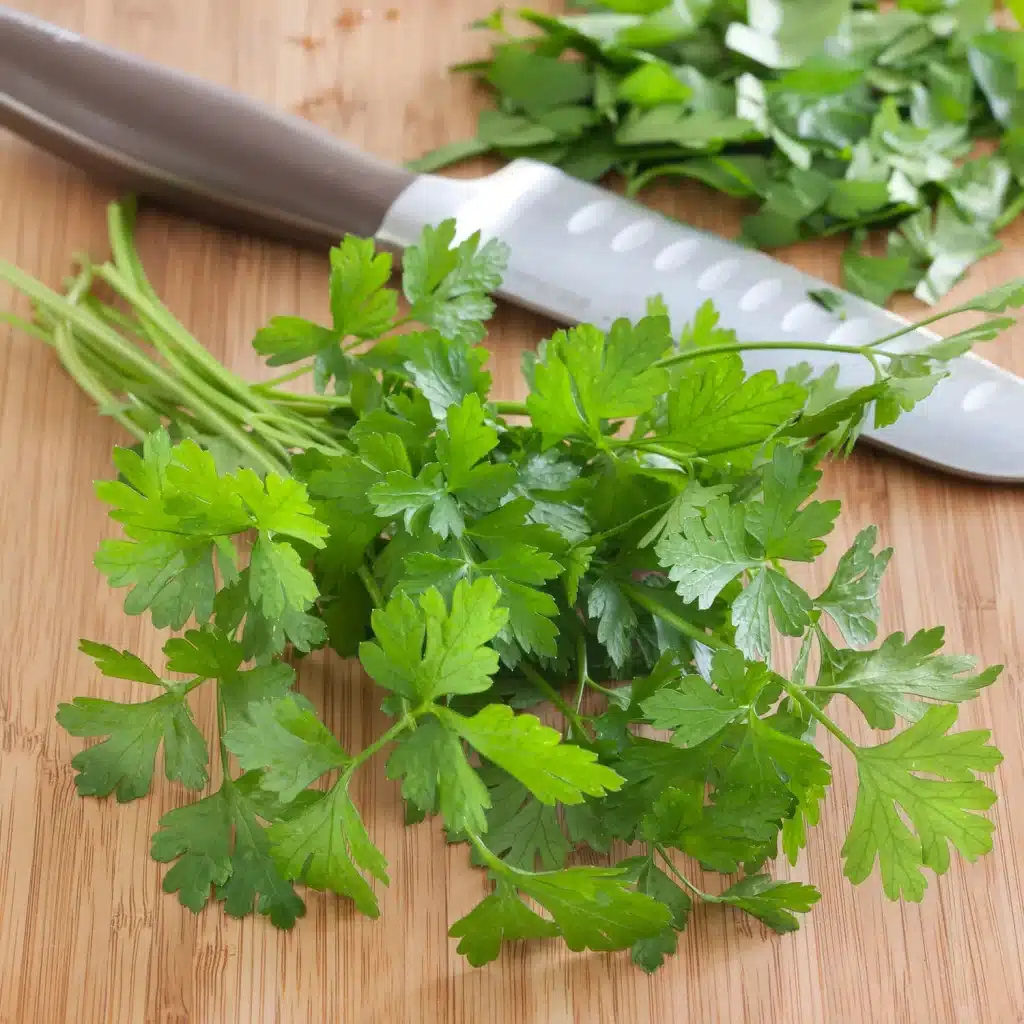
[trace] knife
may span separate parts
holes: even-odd
[[[227,89],[122,53],[30,16],[0,7],[0,124],[55,154],[121,186],[210,221],[300,243],[328,247],[347,232],[374,238],[397,254],[416,241],[423,227],[454,216],[461,238],[477,230],[510,246],[509,266],[499,296],[565,323],[589,322],[605,328],[617,317],[640,318],[649,295],[662,294],[675,329],[681,328],[709,298],[719,311],[721,326],[735,330],[740,339],[863,344],[906,326],[901,318],[853,295],[843,294],[846,317],[839,318],[808,298],[809,291],[830,286],[766,255],[687,226],[543,163],[520,158],[484,178],[466,180],[414,173],[360,152],[304,120],[274,110]],[[917,461],[959,475],[994,481],[1024,483],[1024,379],[970,354],[956,361],[929,399],[885,429],[864,431],[865,439]],[[851,354],[772,351],[743,353],[746,370],[784,370],[796,360],[809,362],[817,373],[838,362],[840,384],[855,386],[871,381],[866,360]],[[908,351],[934,341],[937,335],[919,329],[892,343]]]

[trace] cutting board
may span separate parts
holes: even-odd
[[[1024,1020],[1024,799],[1021,630],[1024,623],[1024,492],[949,479],[868,450],[828,470],[822,490],[845,507],[819,580],[861,527],[873,522],[896,551],[883,591],[887,631],[946,624],[949,646],[1009,666],[1001,681],[962,715],[965,726],[990,725],[1007,758],[996,776],[996,851],[975,865],[955,864],[918,905],[890,905],[874,879],[855,890],[842,878],[838,853],[856,789],[851,764],[829,746],[837,777],[810,851],[793,876],[815,881],[824,897],[799,933],[781,938],[720,907],[697,910],[674,958],[652,978],[632,966],[625,955],[572,954],[554,943],[515,947],[487,969],[473,970],[456,952],[446,927],[480,898],[484,885],[462,848],[446,849],[436,823],[403,829],[398,788],[383,779],[383,764],[361,775],[355,794],[392,870],[379,921],[369,922],[338,897],[308,892],[308,917],[287,934],[261,920],[229,920],[217,907],[195,917],[160,889],[164,868],[148,859],[148,840],[161,814],[181,801],[182,791],[158,783],[153,797],[125,806],[75,796],[70,758],[80,745],[55,727],[54,707],[78,693],[125,700],[133,684],[101,680],[75,646],[82,635],[156,657],[163,639],[142,619],[129,619],[90,562],[99,540],[114,533],[92,491],[92,481],[110,474],[110,447],[123,438],[68,379],[44,345],[0,330],[0,1020],[5,1024],[191,1024],[337,1022],[360,1024],[561,1024],[877,1022],[992,1024]],[[487,41],[464,26],[489,10],[491,0],[364,0],[365,11],[316,0],[24,0],[17,5],[75,31],[226,84],[309,118],[371,152],[397,161],[471,132],[480,100],[467,80],[447,77],[446,65],[484,53]],[[141,249],[153,281],[167,303],[216,355],[241,372],[261,372],[248,344],[255,329],[273,314],[325,315],[327,267],[324,257],[147,214],[140,225]],[[57,285],[76,250],[106,253],[104,210],[110,191],[7,135],[0,136],[0,256]],[[357,668],[332,656],[303,663],[300,685],[348,746],[360,747],[381,730],[378,695]],[[543,319],[502,307],[489,340],[499,398],[520,398],[519,352],[552,330]],[[654,194],[651,201],[710,230],[732,232],[738,210],[696,186]],[[1024,232],[1019,231],[958,290],[961,296],[1023,272]],[[835,281],[838,249],[808,245],[785,258]],[[1024,330],[1017,329],[988,350],[995,361],[1024,373]],[[212,707],[201,703],[199,724],[212,727]]]

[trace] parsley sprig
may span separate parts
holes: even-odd
[[[231,916],[258,912],[289,928],[306,910],[296,885],[335,892],[375,918],[389,868],[353,798],[351,780],[381,753],[413,823],[434,816],[490,878],[493,891],[450,930],[473,965],[494,960],[505,941],[561,936],[572,950],[630,949],[636,964],[653,971],[672,953],[696,903],[725,904],[785,933],[819,898],[815,887],[768,874],[780,852],[794,865],[819,819],[834,770],[814,741],[824,731],[858,776],[858,797],[841,855],[854,884],[879,870],[887,897],[921,900],[928,870],[945,873],[954,850],[970,860],[991,849],[990,789],[979,779],[1001,761],[986,731],[953,732],[959,707],[997,679],[999,667],[976,670],[973,658],[943,653],[941,628],[877,640],[879,586],[891,555],[869,525],[857,537],[821,593],[806,589],[789,571],[822,555],[840,503],[816,497],[824,458],[848,451],[866,422],[887,423],[928,395],[952,359],[1013,322],[1005,311],[1024,305],[1024,283],[1012,282],[958,307],[985,315],[979,324],[912,354],[890,345],[897,335],[848,349],[871,365],[872,383],[844,390],[833,371],[745,374],[741,352],[782,342],[738,343],[709,306],[677,337],[656,297],[640,322],[558,331],[525,358],[526,402],[494,401],[482,341],[506,254],[498,243],[456,239],[451,221],[428,230],[404,260],[402,314],[388,258],[367,241],[348,237],[332,252],[330,324],[276,316],[253,342],[283,376],[249,385],[214,360],[158,300],[134,250],[131,206],[110,208],[112,260],[96,266],[85,258],[62,294],[1,263],[0,274],[33,299],[34,320],[17,324],[54,347],[65,368],[138,443],[114,451],[117,478],[96,485],[124,536],[101,543],[95,565],[125,596],[125,611],[171,629],[161,668],[95,640],[80,645],[102,674],[157,694],[124,702],[81,696],[58,708],[58,722],[73,735],[100,739],[74,756],[78,792],[127,802],[149,794],[159,759],[168,780],[200,795],[162,816],[150,852],[168,867],[163,886],[194,912],[217,900]],[[322,647],[358,659],[380,689],[391,725],[362,750],[347,751],[295,686],[301,655]],[[216,735],[198,729],[190,705],[200,687],[215,693]],[[739,878],[705,892],[692,867]],[[612,858],[604,867],[572,863],[579,849]],[[799,647],[793,672],[782,672],[784,645]],[[313,392],[289,392],[283,385],[308,374]],[[871,743],[859,737],[898,726],[903,730]]]
[[[1000,248],[996,234],[1024,213],[1024,37],[1008,18],[997,18],[990,0],[899,0],[895,4],[841,0],[594,0],[558,17],[525,8],[518,13],[530,34],[512,35],[501,10],[474,25],[496,34],[489,58],[453,68],[479,78],[494,103],[480,114],[475,138],[446,145],[413,162],[413,168],[429,172],[483,154],[545,161],[587,181],[615,173],[633,196],[665,181],[693,180],[748,204],[740,240],[766,250],[813,238],[844,235],[850,239],[842,263],[844,288],[881,305],[901,290],[934,304],[980,259]],[[1021,24],[1024,12],[1018,1],[1006,5]],[[836,296],[825,291],[818,300],[833,304]]]

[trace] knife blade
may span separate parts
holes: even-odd
[[[56,155],[136,192],[210,221],[304,244],[332,245],[346,232],[375,237],[398,254],[417,239],[423,227],[454,216],[462,238],[477,230],[510,246],[509,267],[499,295],[564,323],[592,322],[603,328],[619,317],[639,318],[650,295],[662,295],[675,329],[684,326],[708,298],[718,307],[722,324],[747,341],[827,342],[837,346],[863,344],[906,326],[902,319],[853,295],[845,295],[842,320],[809,299],[809,292],[829,285],[766,255],[685,225],[545,164],[522,158],[485,177],[469,180],[417,174],[362,153],[315,126],[202,79],[156,65],[19,12],[0,7],[0,124]],[[864,431],[866,440],[947,472],[992,481],[1024,483],[1024,379],[971,354],[957,360],[929,398],[888,428]],[[871,371],[863,358],[840,352],[774,351],[743,353],[747,371],[784,370],[795,361],[810,362],[816,373],[837,362],[842,384],[868,383]],[[906,352],[936,340],[934,333],[917,329],[895,342]]]

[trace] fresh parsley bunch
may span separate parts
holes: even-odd
[[[993,18],[993,0],[903,0],[882,6],[870,0],[607,0],[580,5],[562,18],[523,9],[519,15],[536,33],[522,38],[508,33],[501,10],[475,25],[498,33],[490,58],[457,67],[486,82],[495,104],[481,113],[475,138],[448,144],[412,164],[428,172],[484,152],[546,161],[588,181],[616,172],[634,195],[659,178],[691,178],[757,207],[743,220],[742,242],[769,249],[823,236],[850,235],[842,263],[844,287],[880,305],[904,289],[931,304],[948,291],[974,262],[1000,248],[995,234],[1024,212],[1024,34]],[[868,228],[889,228],[884,254],[864,249]],[[1018,22],[1024,21],[1024,0],[1010,0]]]
[[[572,950],[631,949],[634,962],[651,971],[673,952],[695,901],[726,904],[787,932],[820,896],[813,885],[771,878],[766,866],[781,853],[796,864],[833,775],[814,740],[825,729],[857,768],[859,792],[841,857],[854,884],[878,870],[889,898],[922,899],[926,869],[947,871],[951,847],[970,860],[991,849],[990,790],[978,777],[1001,761],[986,731],[953,732],[959,705],[996,680],[998,667],[977,671],[972,658],[942,653],[942,628],[876,640],[879,585],[891,554],[866,527],[821,592],[807,591],[788,571],[821,555],[840,503],[815,497],[821,460],[850,446],[868,415],[885,424],[929,393],[950,359],[1013,321],[1001,315],[913,355],[889,350],[886,338],[856,350],[874,367],[874,382],[851,392],[826,375],[743,373],[741,345],[708,308],[678,337],[655,299],[643,320],[557,331],[525,359],[526,402],[493,400],[482,341],[506,254],[498,242],[456,241],[452,221],[427,230],[404,259],[402,316],[389,256],[350,236],[331,252],[331,324],[277,316],[254,339],[270,364],[293,367],[271,381],[249,386],[224,368],[169,314],[147,281],[134,247],[130,207],[110,209],[112,262],[82,265],[62,295],[4,264],[0,274],[33,298],[36,318],[22,327],[53,345],[69,372],[139,443],[113,453],[118,476],[96,487],[124,535],[102,543],[94,561],[113,587],[125,589],[125,611],[173,631],[160,668],[95,640],[80,645],[104,675],[140,684],[153,696],[125,703],[83,696],[59,707],[58,722],[74,736],[102,738],[73,757],[80,794],[129,801],[148,794],[160,753],[166,778],[198,794],[162,817],[150,853],[169,866],[163,887],[196,912],[215,899],[233,916],[257,912],[288,928],[306,909],[295,883],[340,894],[375,918],[388,867],[349,791],[352,778],[380,752],[414,822],[438,815],[450,842],[464,842],[494,887],[450,932],[473,965],[494,960],[506,940],[561,936]],[[346,751],[294,685],[302,654],[324,646],[359,661],[380,688],[391,725],[364,750]],[[1024,283],[1013,283],[960,307],[992,315],[1024,303]],[[216,692],[216,736],[198,730],[189,703],[202,686]],[[712,894],[693,884],[678,854],[738,880]],[[862,745],[838,724],[853,713],[892,737]],[[611,856],[604,867],[569,865],[576,849]],[[288,393],[282,385],[310,372],[316,393]],[[793,672],[782,672],[782,637],[799,649]]]

